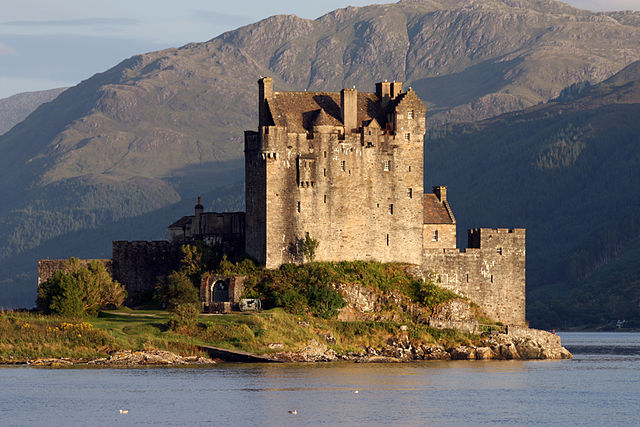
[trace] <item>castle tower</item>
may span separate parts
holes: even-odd
[[[319,242],[315,260],[376,260],[386,262],[397,261],[421,264],[423,224],[423,139],[425,131],[425,106],[411,89],[403,93],[401,82],[384,82],[376,84],[376,93],[360,92],[354,89],[344,89],[340,92],[279,92],[274,90],[272,80],[267,77],[258,81],[259,123],[258,131],[245,131],[246,217],[246,252],[267,267],[277,267],[283,263],[302,261],[295,243],[307,233]]]

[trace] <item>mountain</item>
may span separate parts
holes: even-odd
[[[564,87],[586,81],[596,84],[640,57],[640,13],[595,13],[579,10],[553,0],[478,0],[402,1],[395,4],[339,9],[312,21],[289,15],[275,16],[221,35],[209,41],[135,56],[61,93],[53,102],[45,103],[0,138],[0,271],[16,270],[7,262],[70,233],[95,230],[112,223],[146,216],[177,203],[191,204],[196,195],[242,181],[242,130],[256,128],[256,81],[260,75],[271,75],[280,90],[333,90],[354,85],[361,90],[372,90],[375,81],[397,79],[414,88],[428,106],[430,125],[467,120],[475,120],[534,105],[560,95]],[[13,295],[15,286],[33,286],[33,268],[0,279],[0,306],[4,295]],[[77,256],[92,256],[91,245],[88,241]]]
[[[445,183],[461,229],[479,225],[527,227],[528,319],[538,327],[595,327],[613,323],[617,320],[628,320],[630,325],[640,326],[640,266],[638,262],[640,238],[640,62],[632,64],[600,84],[580,90],[570,86],[559,99],[521,111],[474,123],[449,125],[432,130],[427,139],[426,181],[435,184]]]
[[[20,93],[6,98],[0,99],[0,135],[4,134],[16,124],[23,120],[41,104],[51,101],[67,88],[57,88],[48,90]]]

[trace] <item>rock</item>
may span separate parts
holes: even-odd
[[[479,347],[477,348],[476,349],[476,359],[479,360],[489,360],[495,358],[496,355],[494,351],[489,347]]]
[[[267,346],[271,349],[283,349],[284,347],[285,346],[281,343],[272,343]]]
[[[93,365],[117,365],[121,366],[138,365],[173,365],[196,364],[215,364],[214,360],[198,356],[191,356],[183,357],[168,351],[159,350],[137,351],[133,352],[129,350],[116,352],[107,358],[101,358],[90,361],[86,364]]]
[[[335,344],[337,341],[335,337],[334,337],[332,333],[328,333],[324,335],[324,337],[325,341],[329,344]]]
[[[507,342],[502,344],[499,346],[499,353],[501,357],[502,358],[508,360],[518,359],[521,357],[520,356],[517,351],[516,346],[511,342]]]
[[[516,349],[521,359],[541,359],[545,358],[543,354],[543,350],[539,344],[530,339],[526,339],[520,341],[516,343]]]
[[[451,355],[451,360],[476,360],[476,348],[469,346],[458,346],[458,347],[448,350]]]
[[[423,360],[451,360],[451,355],[444,348],[440,346],[435,345],[433,346],[422,346],[421,349],[423,353]]]

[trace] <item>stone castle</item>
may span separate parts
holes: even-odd
[[[277,92],[270,77],[259,80],[258,112],[259,116],[258,131],[245,131],[246,213],[205,213],[199,199],[193,216],[186,216],[169,226],[171,242],[113,242],[113,276],[126,286],[131,297],[153,290],[156,275],[173,268],[179,261],[179,244],[200,239],[234,253],[245,253],[270,269],[285,263],[302,261],[298,243],[307,233],[319,242],[316,261],[371,260],[408,263],[418,266],[423,277],[434,277],[438,284],[474,301],[493,319],[511,325],[525,325],[525,229],[476,229],[468,231],[468,249],[456,248],[456,221],[444,186],[433,187],[433,193],[424,194],[423,158],[426,108],[412,88],[404,91],[400,82],[377,82],[375,94],[346,88],[339,92]]]

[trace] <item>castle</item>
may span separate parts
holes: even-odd
[[[423,158],[426,108],[412,88],[404,91],[400,82],[377,82],[375,93],[358,92],[355,88],[334,92],[277,92],[270,77],[258,81],[258,131],[245,131],[245,167],[246,213],[205,213],[199,199],[193,216],[186,216],[169,226],[171,242],[113,242],[113,276],[126,286],[131,295],[141,295],[154,287],[158,264],[165,270],[176,264],[179,244],[194,239],[201,239],[230,251],[244,252],[268,268],[275,268],[285,263],[302,261],[298,243],[307,233],[319,242],[316,261],[371,260],[408,263],[419,266],[423,278],[434,277],[439,285],[468,298],[495,320],[514,325],[525,325],[525,229],[476,229],[468,231],[468,247],[465,251],[456,248],[456,221],[447,199],[447,187],[436,186],[431,194],[424,194]]]

